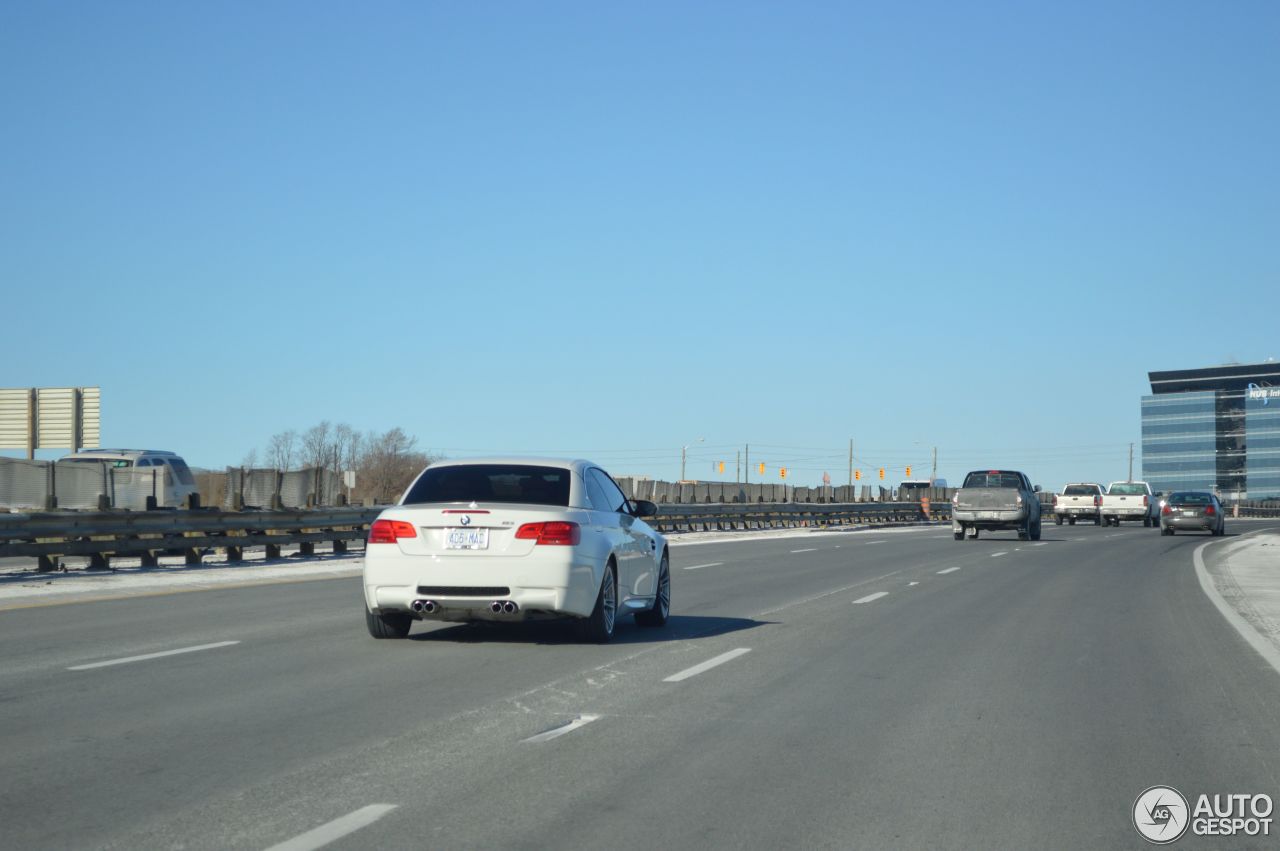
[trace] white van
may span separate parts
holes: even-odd
[[[85,463],[106,464],[114,468],[144,471],[166,468],[163,478],[165,484],[163,493],[156,492],[158,506],[185,508],[188,496],[198,493],[194,476],[183,458],[172,452],[155,450],[113,449],[82,450],[59,459],[57,463]]]

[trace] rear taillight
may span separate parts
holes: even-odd
[[[1210,516],[1215,515],[1215,511],[1214,506],[1210,505],[1205,508],[1205,514]]]
[[[516,539],[534,540],[538,545],[577,545],[580,541],[580,527],[578,523],[563,521],[551,521],[547,522],[526,523],[520,526],[515,535]]]
[[[403,521],[378,519],[371,525],[367,543],[372,544],[392,544],[403,538],[417,538],[416,531],[412,524]]]
[[[1053,505],[1056,507],[1058,503],[1059,497],[1057,494],[1053,494]]]
[[[1102,497],[1096,494],[1094,498],[1094,503],[1095,507],[1100,507],[1102,504]]]
[[[1143,505],[1145,506],[1149,506],[1149,497],[1145,495],[1144,494],[1143,501]]]
[[[1172,509],[1169,504],[1165,504],[1162,509],[1162,514],[1167,515],[1172,514]]]

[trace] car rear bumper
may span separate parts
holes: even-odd
[[[1002,510],[998,509],[969,509],[955,508],[953,512],[953,529],[959,530],[960,526],[973,527],[981,529],[1004,529],[1021,527],[1027,521],[1027,513],[1025,509]]]
[[[1061,506],[1054,509],[1055,513],[1062,516],[1072,516],[1076,517],[1081,516],[1096,517],[1102,512],[1096,507]]]
[[[397,551],[382,553],[373,550],[366,553],[363,578],[366,606],[375,613],[413,612],[411,606],[416,599],[435,602],[435,612],[416,615],[420,618],[457,621],[480,620],[518,620],[542,616],[588,616],[593,608],[603,567],[592,564],[567,547],[539,547],[537,554],[519,558],[474,558],[444,559],[427,555],[406,555]],[[494,613],[489,608],[494,601],[515,603],[519,610],[514,613]]]
[[[1149,515],[1150,511],[1149,507],[1132,507],[1108,508],[1104,506],[1102,513],[1107,516],[1136,519],[1141,519]]]
[[[1216,530],[1219,522],[1218,518],[1195,517],[1169,517],[1161,519],[1162,527],[1183,530],[1196,530],[1209,531]]]

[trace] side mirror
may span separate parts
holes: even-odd
[[[1040,485],[1034,485],[1034,492],[1039,493],[1040,493],[1042,489]]]
[[[657,515],[657,507],[655,503],[645,500],[634,500],[632,503],[634,516],[643,518],[646,517],[652,517]]]

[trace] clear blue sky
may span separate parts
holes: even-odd
[[[692,442],[689,476],[710,477],[710,463],[751,442],[753,459],[792,466],[794,484],[845,479],[847,440],[855,438],[860,468],[926,466],[936,444],[944,477],[989,464],[1021,467],[1046,486],[1123,477],[1149,370],[1280,358],[1280,5],[1274,2],[988,3],[730,3],[10,3],[0,6],[0,272],[4,335],[0,387],[101,385],[104,444],[174,449],[199,466],[235,464],[275,432],[330,419],[368,430],[402,426],[425,447],[457,456],[483,451],[561,451],[595,457],[619,474],[678,475],[680,446]]]

